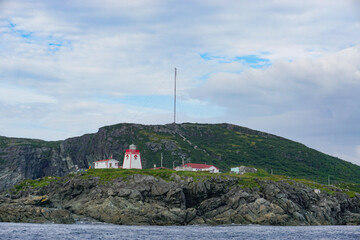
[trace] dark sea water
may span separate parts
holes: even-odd
[[[45,239],[73,239],[77,240],[90,239],[183,239],[201,239],[203,240],[214,239],[299,239],[303,240],[310,239],[337,239],[346,240],[355,239],[360,240],[360,226],[309,226],[285,227],[273,226],[241,225],[211,226],[123,226],[108,224],[75,224],[71,225],[49,224],[4,223],[0,223],[0,239],[32,239],[36,240]]]

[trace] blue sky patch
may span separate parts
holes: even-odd
[[[256,55],[246,55],[244,56],[238,56],[234,58],[234,61],[242,61],[250,64],[269,63],[270,61],[269,59],[261,58]]]
[[[70,40],[66,40],[61,38],[56,38],[51,35],[45,37],[37,35],[36,32],[32,32],[23,30],[19,25],[14,23],[10,21],[8,21],[8,25],[9,33],[15,36],[23,38],[22,39],[22,41],[28,44],[40,45],[44,46],[45,45],[48,47],[46,53],[49,55],[54,55],[64,47],[71,48],[72,43]]]
[[[270,66],[271,64],[270,60],[265,58],[260,57],[257,55],[251,55],[237,56],[233,58],[231,58],[219,56],[212,55],[208,53],[202,53],[200,54],[199,54],[202,59],[206,61],[215,60],[219,63],[221,63],[242,62],[249,65],[252,68],[262,68]],[[265,52],[268,54],[270,53]]]
[[[11,29],[15,28],[17,24],[15,24],[11,22],[9,22],[9,25]]]
[[[265,68],[271,66],[271,63],[266,63],[262,64],[251,64],[250,67],[256,69],[260,69]]]
[[[33,33],[31,32],[26,31],[22,30],[18,30],[14,28],[18,25],[11,22],[9,22],[9,29],[13,32],[21,36],[22,38],[29,39],[31,38]]]
[[[205,60],[212,60],[213,59],[212,56],[211,56],[207,53],[202,53],[204,54],[200,54],[200,57]]]
[[[47,45],[52,46],[56,46],[59,47],[63,45],[60,43],[50,43]]]

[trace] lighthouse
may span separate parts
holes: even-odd
[[[141,161],[140,152],[137,148],[136,150],[136,145],[132,144],[128,147],[130,148],[126,150],[124,157],[123,165],[122,168],[125,169],[142,169],[142,165]]]

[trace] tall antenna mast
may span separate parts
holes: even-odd
[[[176,122],[176,82],[177,70],[175,67],[175,71],[174,86],[174,125]]]

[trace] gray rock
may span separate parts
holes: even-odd
[[[143,225],[176,225],[199,224],[232,224],[299,225],[345,224],[360,225],[360,195],[350,198],[343,193],[339,192],[333,195],[325,194],[315,194],[310,187],[300,184],[290,184],[286,182],[258,181],[260,188],[244,189],[238,186],[236,178],[219,178],[215,176],[213,178],[196,181],[190,178],[181,178],[175,174],[169,182],[151,176],[141,175],[134,175],[126,179],[118,178],[106,184],[100,184],[98,178],[82,179],[78,176],[68,177],[44,187],[32,189],[28,188],[20,192],[12,191],[0,193],[0,221],[21,222],[40,222],[71,223],[78,219],[87,219],[116,224]]]

